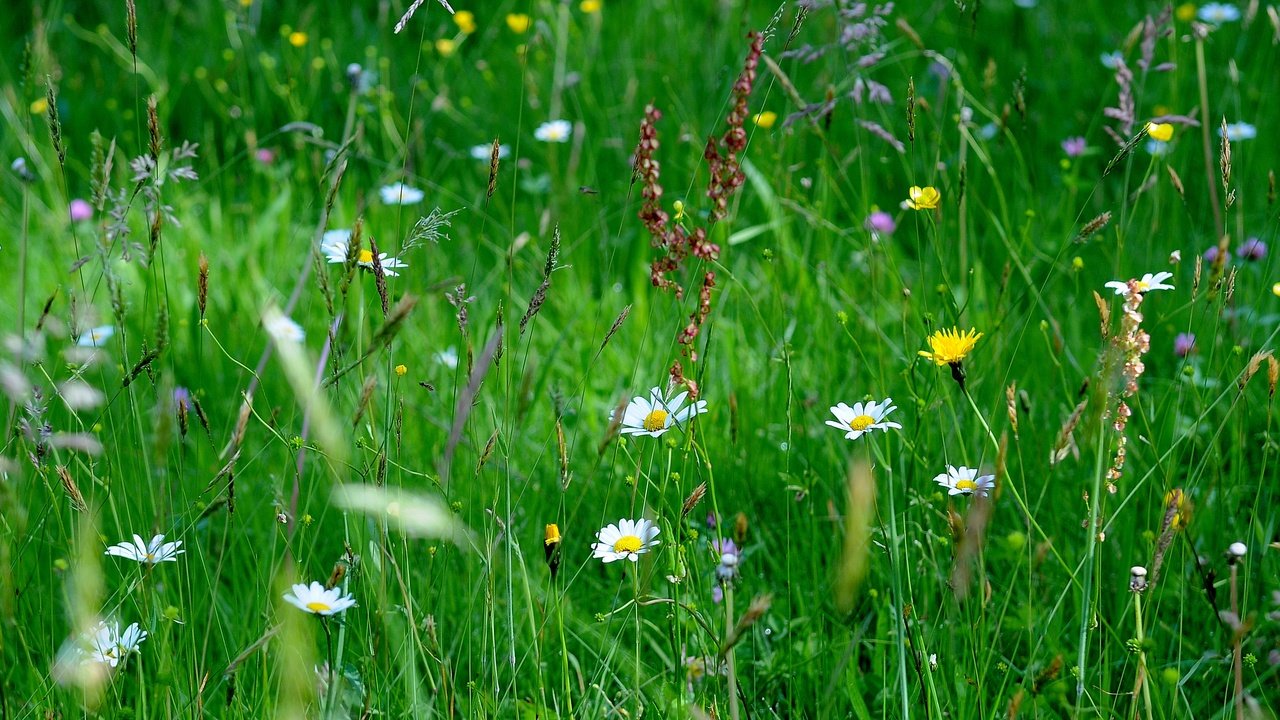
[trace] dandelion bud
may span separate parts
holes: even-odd
[[[1136,593],[1144,591],[1147,587],[1147,571],[1145,567],[1141,566],[1133,566],[1130,571],[1130,582],[1129,587],[1130,591]]]
[[[552,523],[545,526],[544,539],[544,546],[545,558],[547,562],[553,581],[557,575],[560,562],[560,551],[561,535],[557,524]]]

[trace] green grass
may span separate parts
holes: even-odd
[[[1268,15],[1226,23],[1202,40],[1205,103],[1192,25],[1181,15],[1151,47],[1161,71],[1134,70],[1135,135],[1162,112],[1210,121],[1207,149],[1199,126],[1179,126],[1166,156],[1137,147],[1108,174],[1118,86],[1098,57],[1119,47],[1136,69],[1144,12],[1114,3],[898,3],[874,47],[836,47],[851,22],[818,7],[796,28],[795,4],[606,0],[599,14],[550,0],[452,4],[476,16],[468,34],[431,0],[395,35],[404,3],[157,3],[139,7],[135,58],[123,3],[36,3],[4,19],[0,90],[4,166],[22,156],[34,179],[0,173],[5,438],[0,468],[0,717],[1011,717],[1275,717],[1280,651],[1272,353],[1280,321],[1275,252],[1250,262],[1234,252],[1251,236],[1279,248],[1273,187],[1276,48]],[[646,105],[656,105],[663,206],[722,247],[716,261],[689,260],[671,276],[687,289],[683,299],[654,287],[633,155]],[[747,113],[777,112],[772,127],[745,122],[744,180],[723,221],[708,226],[706,139],[724,133],[750,30],[770,29]],[[1176,290],[1149,293],[1140,307],[1150,344],[1127,426],[1126,464],[1112,494],[1104,485],[1117,445],[1122,300],[1103,284],[1164,269]],[[389,306],[417,301],[388,334],[373,272],[326,263],[315,249],[324,230],[355,226],[394,256],[433,207],[452,214],[444,237],[404,252],[401,276],[386,278]],[[709,411],[659,438],[614,436],[609,413],[666,381],[678,359]],[[114,671],[60,678],[55,657],[99,617],[138,623],[150,636]],[[643,516],[659,525],[661,543],[636,564],[595,560],[590,547],[605,524]],[[416,535],[385,514],[343,509],[335,488],[377,484],[436,513]],[[135,180],[128,161],[151,152],[146,107],[154,96],[163,155],[196,142],[195,179]],[[824,423],[833,404],[892,396],[901,428],[848,440]],[[67,221],[69,200],[94,197],[94,131],[115,148],[108,186],[124,220]],[[933,331],[956,326],[984,333],[964,363],[967,393],[920,353]],[[281,600],[291,584],[328,578],[359,604],[324,623]],[[1171,490],[1185,494],[1189,522],[1172,535],[1157,582],[1140,596],[1130,591],[1130,566],[1152,567]],[[149,567],[102,553],[134,533],[184,542],[178,561]],[[952,464],[999,475],[990,504],[947,494],[932,479]],[[1231,143],[1231,180],[1223,189],[1216,129],[1221,118],[1255,124],[1258,137]],[[742,551],[738,575],[717,603],[713,540],[733,537]],[[710,315],[692,347],[679,344],[707,270],[716,273]],[[279,307],[307,331],[304,342],[272,344],[262,324]],[[489,167],[469,152],[498,138],[510,149],[488,198]],[[427,194],[418,205],[383,205],[377,189],[401,180]],[[538,313],[520,330],[558,231],[560,252]],[[941,190],[937,212],[899,209],[913,184]],[[539,143],[534,129],[559,116],[575,123],[569,143]],[[1197,263],[1220,238],[1210,196],[1217,192],[1228,263]],[[884,85],[891,103],[853,102],[858,77]],[[104,393],[101,404],[71,410],[72,378]],[[863,221],[877,207],[898,221],[892,236],[872,236]],[[101,324],[117,332],[93,355],[73,340]],[[563,534],[556,577],[543,557],[549,523]],[[63,160],[40,104],[52,82]],[[828,117],[785,119],[828,95],[838,100]],[[783,55],[787,44],[827,48],[811,62]],[[1060,141],[1081,134],[1091,149],[1067,159]],[[200,258],[208,259],[207,308],[198,308]],[[1233,608],[1239,621],[1240,693],[1235,688]],[[1233,573],[1223,554],[1233,541],[1248,547]],[[1111,222],[1084,240],[1080,229],[1106,211]],[[1178,333],[1195,333],[1195,352],[1174,353]],[[702,482],[707,494],[686,517],[681,506]],[[508,28],[508,13],[531,15],[527,33]],[[865,125],[874,122],[903,144],[901,153]],[[353,89],[348,64],[360,63],[368,84]],[[908,83],[914,87],[914,141],[908,138]],[[171,207],[153,233],[156,203]]]

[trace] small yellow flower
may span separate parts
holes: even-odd
[[[449,57],[456,51],[456,44],[454,40],[447,38],[440,38],[435,41],[435,49],[442,57]]]
[[[1163,142],[1171,141],[1174,131],[1173,125],[1168,123],[1152,123],[1148,122],[1145,129],[1150,138]]]
[[[1189,22],[1195,19],[1197,12],[1197,7],[1194,3],[1188,2],[1180,5],[1176,8],[1175,13],[1176,18],[1182,22]]]
[[[674,220],[678,222],[682,220],[685,216],[685,204],[680,199],[673,202],[673,210],[675,211]]]
[[[1280,297],[1280,282],[1276,282],[1272,287],[1272,291],[1275,296]]]
[[[582,0],[579,6],[580,10],[584,13],[590,14],[599,12],[602,8],[602,0]]]
[[[251,6],[253,2],[253,0],[240,0],[239,4],[243,7],[247,7],[246,8]]]
[[[294,31],[288,35],[288,41],[292,46],[300,48],[304,46],[308,43],[309,37],[307,33],[300,31]]]
[[[463,10],[455,13],[453,17],[455,23],[461,32],[465,34],[470,34],[476,32],[476,26],[473,12]]]
[[[552,523],[545,526],[544,544],[550,546],[561,542],[561,535],[557,524]]]
[[[42,97],[32,102],[30,106],[30,112],[34,115],[40,115],[45,114],[48,110],[48,104],[47,99]]]
[[[403,364],[398,364],[394,369],[395,374],[399,377],[403,377],[407,372],[407,366]]]
[[[768,129],[772,127],[776,121],[777,117],[776,113],[772,111],[765,111],[753,116],[753,122],[759,127],[763,129]]]
[[[935,209],[939,206],[941,198],[939,191],[934,186],[927,186],[923,187],[913,186],[909,190],[909,198],[906,203],[909,208],[917,210],[928,210]]]
[[[919,351],[920,356],[932,360],[937,366],[959,363],[974,349],[977,340],[984,335],[973,328],[962,334],[957,327],[947,330],[940,330],[928,337],[927,341],[932,351]]]
[[[528,31],[532,21],[529,15],[520,13],[513,13],[506,16],[506,23],[510,30],[518,34],[522,34]]]

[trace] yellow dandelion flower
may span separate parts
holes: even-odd
[[[909,197],[906,202],[907,208],[918,210],[930,210],[935,209],[939,206],[941,199],[940,193],[935,187],[931,186],[920,187],[918,186],[912,186],[909,190]]]
[[[772,127],[776,121],[777,117],[776,113],[772,111],[765,111],[753,116],[753,122],[759,127],[763,129],[768,129]]]
[[[545,526],[544,544],[548,546],[559,543],[561,539],[560,531],[557,524],[552,523]]]
[[[602,4],[601,0],[582,0],[579,6],[580,10],[584,13],[591,14],[599,12],[602,8]]]
[[[1197,11],[1197,7],[1194,3],[1188,2],[1177,6],[1175,13],[1175,17],[1182,22],[1189,22],[1196,18]]]
[[[48,104],[47,99],[42,97],[32,102],[30,106],[30,112],[34,115],[41,115],[46,113],[48,109]]]
[[[300,31],[294,31],[288,35],[288,42],[295,47],[300,48],[306,45],[309,41],[309,37],[307,33]]]
[[[937,366],[960,363],[974,348],[977,340],[984,335],[971,328],[968,332],[961,333],[957,327],[947,330],[940,330],[928,337],[927,341],[932,351],[919,351],[919,355],[933,361]]]
[[[456,48],[456,44],[454,40],[447,38],[440,38],[435,41],[435,49],[442,57],[448,57],[455,53]]]
[[[1167,142],[1171,140],[1174,132],[1174,128],[1172,124],[1166,123],[1149,123],[1146,124],[1145,130],[1151,138],[1163,142]]]
[[[407,366],[403,364],[399,364],[395,366],[394,371],[397,376],[402,377],[407,373]]]
[[[513,13],[507,15],[505,19],[507,25],[511,31],[518,34],[522,34],[528,31],[532,22],[529,15],[521,13]]]

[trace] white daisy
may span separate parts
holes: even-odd
[[[871,401],[866,403],[856,403],[851,407],[843,402],[829,409],[837,417],[837,421],[826,420],[826,424],[846,432],[845,438],[852,440],[872,430],[886,430],[891,428],[902,429],[898,423],[885,421],[886,417],[897,408],[892,405],[892,398],[887,398],[882,402]]]
[[[177,556],[186,552],[181,549],[182,541],[164,542],[164,535],[160,534],[155,535],[149,543],[144,543],[139,535],[133,534],[133,542],[125,541],[112,546],[108,547],[104,554],[133,560],[140,563],[152,565],[162,562],[177,562]]]
[[[329,230],[324,234],[321,245],[321,250],[330,264],[345,264],[350,250],[350,243],[351,231],[346,229]],[[408,267],[406,263],[395,257],[390,257],[385,253],[379,253],[379,261],[386,276],[398,276],[394,269]],[[373,256],[372,251],[361,247],[357,257],[357,265],[373,271]]]
[[[121,633],[118,622],[101,623],[91,636],[88,644],[87,659],[108,665],[114,669],[127,655],[139,651],[139,645],[149,634],[141,629],[137,623],[131,624]]]
[[[661,530],[646,519],[641,518],[637,520],[620,519],[617,524],[610,524],[597,533],[598,542],[593,544],[593,557],[601,559],[606,563],[622,559],[628,559],[636,563],[639,557],[661,542],[655,539]]]
[[[476,160],[485,161],[489,161],[492,155],[492,144],[482,144],[471,147],[469,152],[471,157]],[[507,158],[510,154],[510,146],[500,144],[498,155],[500,159]]]
[[[542,124],[536,129],[534,135],[537,140],[545,142],[550,142],[563,143],[568,141],[572,132],[572,126],[570,122],[566,120],[554,120]]]
[[[1249,123],[1245,122],[1227,123],[1225,134],[1228,140],[1233,142],[1254,139],[1257,135],[1257,131],[1256,127]],[[1224,134],[1221,126],[1218,130],[1219,137]]]
[[[970,495],[976,493],[984,498],[988,495],[988,490],[994,486],[994,475],[977,476],[977,469],[962,466],[958,468],[948,465],[946,473],[939,474],[934,478],[935,482],[949,490],[949,495]]]
[[[113,336],[115,331],[113,326],[109,325],[104,325],[90,329],[79,337],[77,344],[80,347],[98,348],[104,346],[109,339]]]
[[[300,343],[305,340],[305,332],[301,326],[289,318],[277,312],[272,312],[263,319],[264,326],[270,336],[278,342],[285,341]]]
[[[1173,277],[1173,273],[1165,271],[1153,274],[1147,272],[1137,283],[1139,292],[1144,293],[1154,290],[1174,290],[1174,286],[1168,284],[1163,281]],[[1128,281],[1118,281],[1106,282],[1105,287],[1114,289],[1116,295],[1125,295],[1128,291]]]
[[[415,204],[422,201],[425,196],[424,192],[400,182],[379,188],[380,197],[383,203],[389,205],[406,205]]]
[[[1209,3],[1199,8],[1197,15],[1200,20],[1207,23],[1220,24],[1227,22],[1233,22],[1239,20],[1241,16],[1239,9],[1232,4],[1218,3]]]
[[[684,403],[688,395],[687,391],[677,395],[669,401],[665,400],[660,387],[653,387],[650,392],[650,398],[634,397],[625,409],[622,421],[621,433],[631,435],[647,435],[653,437],[660,436],[673,426],[681,424],[698,414],[706,412],[706,400],[700,400],[685,407]]]
[[[299,583],[292,586],[292,591],[283,595],[283,599],[303,611],[324,616],[331,616],[352,607],[357,603],[351,595],[343,596],[341,588],[337,587],[326,589],[321,583],[313,581],[308,585]]]

